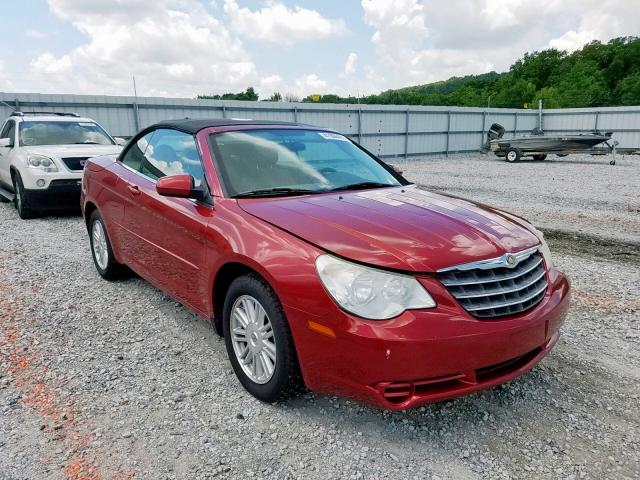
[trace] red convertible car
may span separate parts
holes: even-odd
[[[125,266],[210,321],[224,337],[231,364],[244,387],[261,401],[277,401],[305,387],[315,391],[342,395],[394,411],[462,395],[508,381],[534,367],[554,346],[568,307],[569,281],[554,265],[542,234],[521,218],[459,198],[430,192],[405,180],[398,172],[346,137],[330,130],[292,123],[228,120],[179,120],[155,124],[134,136],[119,156],[104,156],[89,160],[84,172],[81,201],[96,269],[105,279],[116,279]]]

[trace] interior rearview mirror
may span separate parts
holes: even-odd
[[[403,170],[397,165],[393,164],[388,164],[395,172],[401,175],[403,174]]]

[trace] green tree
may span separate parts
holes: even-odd
[[[639,83],[640,69],[640,37],[619,37],[605,43],[594,41],[571,53],[553,49],[526,53],[504,73],[490,72],[482,74],[451,78],[447,80],[386,91],[361,98],[326,94],[321,97],[320,103],[357,103],[372,104],[486,106],[490,96],[492,106],[522,108],[525,103],[535,103],[541,98],[547,108],[570,107],[590,107],[608,105],[640,105]],[[198,96],[198,98],[207,98],[231,100],[258,100],[258,96],[250,86],[245,92]],[[268,100],[277,101],[277,93]],[[308,96],[301,101],[308,102],[313,100]]]
[[[533,107],[537,107],[539,100],[542,100],[544,108],[560,108],[562,103],[561,97],[559,92],[557,88],[553,87],[545,87],[537,92],[532,102]]]
[[[495,97],[495,101],[492,101],[492,105],[499,107],[522,108],[525,103],[530,103],[536,92],[535,85],[531,82],[524,79],[513,79],[513,77],[504,77],[501,81],[501,87]]]
[[[555,49],[551,49],[539,52],[526,53],[522,59],[518,60],[511,66],[510,71],[516,79],[523,79],[534,84],[536,89],[540,89],[548,85],[549,77],[554,74],[563,62],[566,57],[566,53]]]
[[[282,96],[279,92],[275,92],[265,101],[276,102],[281,102],[282,100]]]
[[[233,100],[258,101],[258,95],[255,91],[253,87],[249,87],[246,91],[238,93],[226,93],[221,95],[217,94],[213,95],[198,95],[197,97],[198,99]]]
[[[640,105],[640,72],[626,76],[618,85],[615,94],[617,101],[616,103],[620,105]]]

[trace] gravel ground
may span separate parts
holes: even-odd
[[[205,322],[139,278],[110,283],[99,278],[92,263],[82,219],[74,215],[21,221],[9,205],[0,203],[0,479],[195,478],[403,478],[595,478],[640,478],[640,348],[640,260],[637,251],[622,257],[613,248],[573,236],[551,240],[558,264],[572,277],[575,298],[560,341],[552,354],[531,372],[506,385],[457,400],[399,413],[380,411],[338,398],[308,394],[283,404],[261,404],[244,391],[230,369],[223,343]],[[577,187],[558,181],[539,195],[561,199],[544,208],[545,198],[535,198],[536,187],[520,187],[531,211],[516,202],[516,191],[505,185],[505,191],[469,188],[469,196],[504,206],[556,228],[565,224],[552,211],[570,212],[584,203],[594,214],[613,215],[626,241],[639,233],[624,222],[639,220],[621,206],[638,204],[637,163],[602,167],[618,190],[602,209]],[[552,169],[560,179],[577,167],[591,175],[599,166],[568,163],[507,165],[490,160],[450,162],[431,158],[422,166],[406,165],[409,178],[428,178],[428,183],[457,192],[472,184],[468,177],[501,179],[505,172]],[[607,201],[604,190],[596,195]]]
[[[511,164],[490,154],[474,154],[470,155],[453,155],[448,158],[440,156],[399,164],[410,180],[433,188],[502,208],[529,219],[533,223],[542,228],[563,230],[598,237],[640,243],[640,156],[617,156],[616,166],[609,165],[610,156],[573,155],[563,158],[551,156],[545,161],[523,161]]]

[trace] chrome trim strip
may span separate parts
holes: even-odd
[[[455,287],[459,286],[480,284],[487,283],[491,283],[510,280],[525,275],[536,268],[542,263],[543,259],[541,255],[537,263],[525,271],[519,271],[515,274],[498,278],[494,278],[485,280],[478,280],[459,282],[453,281],[441,280],[441,283],[447,287]]]
[[[142,177],[150,181],[155,184],[156,182],[157,184],[157,179],[154,179],[129,166],[118,160],[117,163],[126,169],[137,175]]]
[[[466,307],[466,310],[471,312],[494,309],[512,306],[513,305],[522,304],[534,298],[545,291],[548,287],[548,282],[547,284],[546,280],[544,286],[540,289],[532,294],[526,297],[518,299],[517,301],[490,306],[476,307],[472,308],[470,307]]]
[[[454,270],[464,271],[476,269],[490,269],[503,267],[512,268],[516,267],[519,263],[540,249],[541,245],[539,245],[514,253],[506,253],[502,256],[490,259],[472,262],[444,268],[437,270],[438,273],[446,272]],[[512,258],[516,261],[513,263],[508,263],[509,258]]]
[[[533,280],[527,284],[522,286],[510,289],[505,290],[501,290],[494,292],[486,292],[475,294],[471,294],[457,295],[453,293],[451,294],[457,299],[484,298],[502,294],[517,292],[526,288],[527,288],[536,283],[546,275],[546,273],[543,269],[542,273]]]

